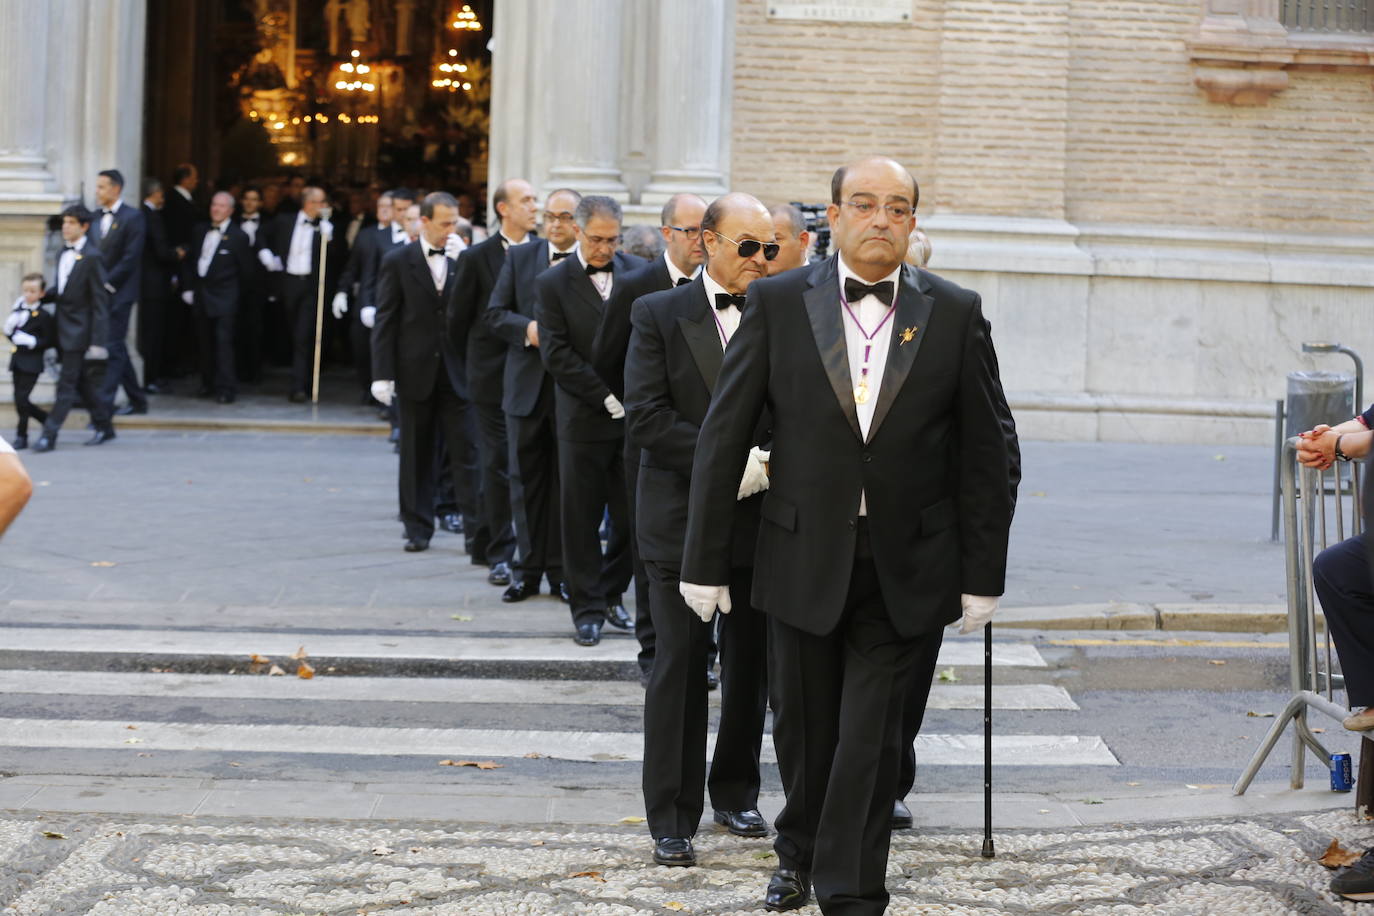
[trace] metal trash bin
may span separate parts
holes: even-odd
[[[1334,426],[1355,416],[1357,412],[1355,401],[1356,380],[1352,374],[1324,371],[1296,371],[1288,374],[1284,437],[1289,439],[1320,424]]]

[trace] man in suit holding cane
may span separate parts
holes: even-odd
[[[766,405],[774,422],[769,491],[762,504],[751,604],[770,616],[770,671],[775,713],[774,740],[787,801],[776,821],[778,865],[766,891],[765,906],[778,911],[803,907],[813,886],[824,914],[881,914],[890,898],[884,884],[905,703],[911,689],[915,658],[963,613],[965,633],[986,625],[1003,590],[1011,510],[1008,447],[1001,420],[1005,408],[992,344],[977,294],[902,264],[919,192],[910,172],[892,159],[873,157],[836,170],[828,216],[840,254],[816,265],[752,283],[739,331],[726,353],[717,389],[697,442],[680,591],[698,614],[731,609],[728,527],[756,425]]]

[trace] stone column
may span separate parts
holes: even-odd
[[[659,206],[675,193],[694,192],[709,200],[728,191],[728,140],[731,121],[733,4],[726,0],[662,0],[657,9],[656,91],[653,106],[656,121],[650,180],[642,195],[642,204]]]
[[[561,3],[541,6],[540,29],[547,40],[535,43],[534,54],[549,54],[555,37],[565,59],[559,71],[568,77],[561,85],[547,87],[550,110],[546,113],[543,135],[552,146],[544,191],[568,185],[586,194],[608,195],[625,202],[629,196],[619,169],[620,112],[619,107],[622,54],[619,25],[623,15],[624,0],[580,0],[576,3]]]
[[[6,86],[5,116],[0,118],[0,194],[17,195],[45,194],[54,190],[45,152],[45,115],[44,96],[41,89],[46,76],[50,9],[48,3],[29,0],[0,0],[0,66],[0,85]]]

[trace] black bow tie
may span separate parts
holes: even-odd
[[[255,222],[259,220],[259,216],[255,215],[243,217],[242,222]]]
[[[612,267],[612,263],[610,262],[602,266],[597,266],[589,264],[586,267],[586,272],[588,276],[593,275],[598,272],[613,273]]]
[[[101,213],[104,215],[113,215],[113,210],[106,208],[102,208]]]
[[[555,263],[571,256],[573,252],[569,251],[564,252],[558,251],[553,251],[551,260]]]
[[[686,285],[692,282],[692,278],[686,277],[681,277],[676,281],[675,286],[681,286]]]
[[[223,235],[227,232],[228,223],[211,227],[216,231]]]
[[[63,252],[76,250],[74,245],[66,245],[62,248]]]
[[[875,284],[868,285],[852,277],[844,279],[844,293],[846,300],[855,304],[868,295],[872,295],[885,305],[891,306],[894,300],[895,284],[891,281],[881,281]]]
[[[313,227],[319,227],[321,221],[321,217],[317,217],[313,219],[306,219],[305,222]]]
[[[427,249],[426,253],[427,257],[442,256],[446,254],[445,249],[439,248],[441,249]]]
[[[736,295],[725,293],[717,293],[715,296],[715,309],[720,310],[733,306],[742,310],[745,304],[746,296],[742,295]]]

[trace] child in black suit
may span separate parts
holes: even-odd
[[[43,274],[32,273],[24,276],[21,282],[22,295],[15,302],[12,310],[4,321],[4,332],[13,345],[10,366],[13,382],[14,402],[18,416],[17,433],[12,445],[16,450],[28,448],[27,434],[29,418],[34,419],[40,426],[47,421],[48,413],[31,402],[30,395],[44,368],[44,351],[55,344],[54,317],[41,305],[46,286]]]

